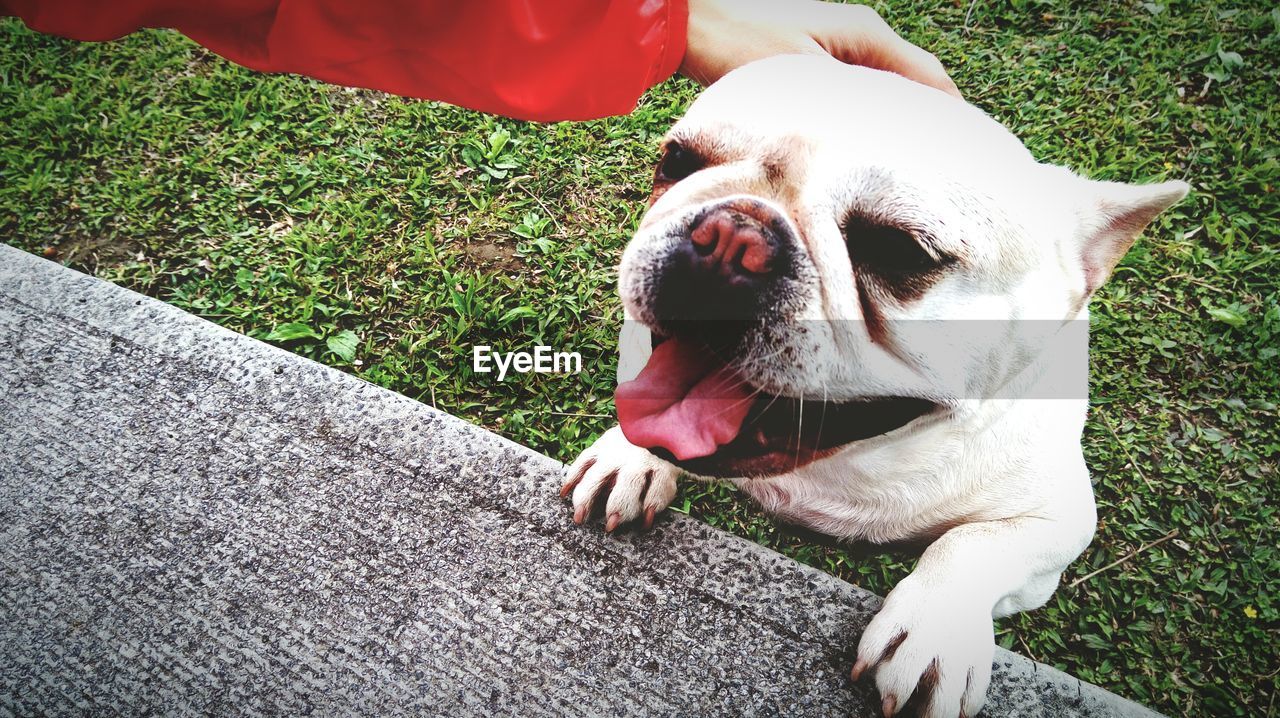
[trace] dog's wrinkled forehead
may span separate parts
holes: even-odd
[[[829,57],[790,55],[760,60],[733,71],[702,93],[668,136],[695,146],[708,156],[728,159],[757,158],[776,171],[786,171],[789,160],[815,154],[817,159],[841,163],[919,165],[945,175],[966,177],[969,182],[985,170],[1009,173],[1019,167],[1035,167],[1035,161],[1016,136],[981,111],[950,95],[889,73],[844,64]]]

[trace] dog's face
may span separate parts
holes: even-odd
[[[928,414],[936,415],[966,399],[990,395],[1035,359],[1045,340],[1044,331],[1007,330],[1015,322],[1055,326],[1080,317],[1087,301],[1148,221],[1187,192],[1182,182],[1137,186],[1089,181],[1059,167],[1039,164],[1007,129],[966,103],[894,75],[845,65],[825,57],[784,56],[753,63],[726,76],[702,94],[665,140],[649,210],[623,257],[619,287],[628,315],[653,330],[655,347],[638,379],[618,389],[619,419],[628,438],[706,476],[770,475],[831,455],[852,442],[892,432]]]

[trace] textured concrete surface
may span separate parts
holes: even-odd
[[[877,715],[871,690],[846,679],[858,636],[880,601],[870,593],[687,518],[667,516],[652,533],[614,538],[574,526],[556,496],[561,464],[428,407],[192,317],[173,308],[0,245],[0,714],[167,713],[189,714],[664,715]],[[1000,650],[987,716],[1131,716],[1153,713],[1028,659]]]

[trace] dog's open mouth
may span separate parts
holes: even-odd
[[[633,380],[619,386],[614,397],[621,427],[629,442],[648,449],[691,472],[707,476],[768,476],[789,471],[825,456],[851,442],[889,433],[938,408],[932,401],[907,397],[882,397],[844,402],[777,396],[760,391],[700,341],[675,336],[658,344],[643,371]]]

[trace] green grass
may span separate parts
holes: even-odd
[[[0,230],[5,242],[48,256],[449,411],[561,459],[569,460],[610,424],[614,339],[620,322],[613,267],[643,207],[657,140],[696,93],[689,83],[675,79],[652,91],[631,116],[577,124],[536,125],[232,67],[170,32],[144,32],[111,44],[83,44],[36,35],[13,20],[0,22]],[[1178,177],[1192,181],[1195,193],[1149,230],[1095,304],[1093,408],[1084,442],[1099,501],[1101,530],[1045,608],[998,624],[999,642],[1175,716],[1276,716],[1280,572],[1276,418],[1280,392],[1279,112],[1280,12],[1264,2],[955,2],[898,2],[879,9],[905,35],[939,53],[969,98],[1013,128],[1040,158],[1072,166],[1097,178],[1139,181]],[[814,543],[772,523],[728,487],[689,484],[677,500],[677,508],[883,594],[909,571],[911,555]],[[539,343],[581,351],[588,371],[576,376],[529,376],[506,382],[469,372],[470,346],[483,343],[510,350]],[[1177,535],[1071,588],[1067,585],[1174,531]]]

